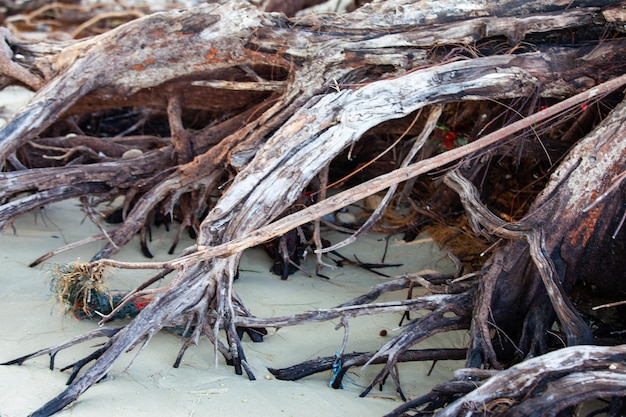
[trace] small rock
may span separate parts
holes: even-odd
[[[335,214],[335,216],[336,222],[342,225],[354,225],[357,221],[356,217],[354,214],[347,212],[339,212]]]
[[[137,149],[131,149],[123,153],[122,158],[123,159],[130,159],[138,157],[144,154],[143,153],[141,150]]]

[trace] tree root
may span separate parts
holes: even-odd
[[[15,365],[13,364],[21,365],[28,360],[47,354],[50,354],[50,364],[49,366],[50,370],[54,370],[54,363],[56,355],[60,351],[80,343],[101,337],[107,337],[110,339],[116,335],[120,329],[110,328],[100,328],[76,337],[68,341],[56,346],[46,348],[0,364],[1,365]]]
[[[214,330],[219,326],[212,311],[216,308],[215,299],[207,304],[207,297],[197,301],[189,301],[189,308],[179,304],[180,297],[172,295],[183,291],[190,294],[196,293],[195,288],[173,287],[144,307],[137,318],[128,325],[119,329],[102,328],[88,333],[58,346],[47,348],[4,363],[3,365],[21,364],[28,360],[46,354],[51,354],[50,366],[54,368],[54,356],[61,350],[94,338],[105,336],[110,339],[107,343],[82,359],[61,369],[73,368],[66,391],[40,409],[41,414],[62,408],[68,399],[74,399],[92,384],[103,378],[111,364],[110,355],[114,352],[126,352],[141,342],[146,343],[153,333],[139,333],[132,328],[146,325],[146,319],[154,330],[172,325],[183,326],[186,337],[174,364],[177,368],[187,347],[197,344],[201,335],[207,335],[228,365],[233,365],[237,374],[245,372],[252,381],[255,377],[247,363],[239,339],[245,332],[255,341],[261,341],[267,327],[281,327],[330,320],[341,316],[345,329],[349,318],[365,314],[378,314],[428,309],[434,311],[421,318],[414,319],[405,326],[405,330],[375,353],[347,354],[340,353],[338,357],[319,361],[311,366],[304,364],[288,370],[274,370],[276,375],[283,375],[282,379],[294,379],[335,367],[335,376],[332,385],[335,389],[340,387],[344,376],[350,367],[386,362],[385,368],[361,395],[365,396],[375,384],[383,384],[388,374],[392,375],[399,393],[404,398],[394,366],[401,361],[459,359],[464,357],[464,349],[410,351],[409,347],[438,332],[468,328],[472,292],[426,296],[400,302],[369,303],[384,293],[410,287],[427,280],[425,276],[411,275],[405,277],[379,284],[367,293],[334,308],[317,310],[287,317],[265,318],[252,317],[240,303],[236,303],[235,316],[230,318],[230,328],[224,329],[228,345],[224,345]],[[181,315],[170,315],[174,307],[185,312]],[[79,374],[86,364],[97,361],[81,375]],[[200,275],[190,285],[201,285],[202,280]],[[215,292],[216,288],[209,285],[208,290]],[[455,315],[447,317],[451,311]]]
[[[293,381],[321,372],[332,370],[337,362],[337,356],[319,358],[281,369],[267,368],[277,379]],[[417,361],[426,361],[459,360],[465,359],[466,355],[466,349],[438,349],[406,350],[397,357],[397,363]],[[355,352],[351,353],[345,353],[341,356],[343,361],[349,361],[354,366],[361,366],[367,363],[372,364],[381,364],[386,362],[386,358],[382,357],[378,357],[372,361],[369,360],[374,356],[375,352]],[[331,384],[332,388],[337,388],[341,383],[340,379],[337,384]]]
[[[591,343],[593,338],[590,327],[582,320],[567,296],[559,280],[556,268],[545,247],[545,242],[540,228],[530,227],[520,222],[515,224],[505,222],[488,210],[479,200],[479,195],[475,187],[455,170],[451,170],[444,178],[444,182],[461,196],[461,200],[470,219],[473,229],[478,233],[484,233],[510,239],[525,239],[530,247],[530,254],[538,269],[551,302],[566,333],[568,345],[585,344]]]
[[[523,310],[525,330],[534,317],[547,311],[533,279],[527,287],[519,275],[511,274],[511,290],[496,279],[500,271],[510,271],[507,256],[519,258],[525,269],[528,263],[519,253],[496,253],[475,287],[428,281],[427,277],[402,277],[338,307],[273,318],[252,318],[232,288],[242,250],[274,238],[382,190],[392,189],[362,230],[367,229],[383,211],[398,184],[482,151],[485,156],[513,135],[615,91],[626,83],[626,75],[618,75],[624,60],[624,38],[577,40],[575,46],[554,46],[551,35],[584,27],[592,33],[623,24],[610,20],[601,8],[590,6],[540,15],[546,2],[525,2],[524,7],[539,14],[515,17],[519,10],[506,2],[488,9],[476,4],[471,19],[462,8],[440,18],[436,2],[387,1],[371,3],[347,16],[287,18],[283,15],[263,13],[247,2],[232,1],[173,12],[149,15],[93,38],[64,44],[23,42],[7,31],[0,31],[0,70],[3,76],[38,92],[0,131],[0,186],[0,228],[9,224],[18,214],[69,196],[95,195],[100,202],[123,195],[122,227],[93,237],[109,241],[91,261],[112,264],[111,256],[139,232],[146,256],[150,222],[157,212],[171,218],[178,209],[181,223],[173,248],[184,228],[193,228],[197,245],[178,259],[133,267],[175,270],[174,280],[125,327],[100,334],[110,338],[106,345],[75,364],[68,389],[33,414],[39,416],[54,414],[103,378],[121,354],[149,341],[154,334],[166,326],[184,326],[186,338],[174,363],[178,366],[186,350],[206,334],[214,346],[216,363],[220,353],[237,374],[255,379],[240,342],[244,333],[257,340],[263,329],[338,318],[344,328],[344,343],[333,363],[335,388],[352,365],[386,363],[362,395],[391,377],[401,398],[405,399],[396,364],[409,356],[411,346],[437,332],[470,328],[472,339],[467,355],[467,365],[500,367],[490,331],[503,323],[503,309]],[[394,170],[276,220],[301,198],[306,187],[342,153],[377,125],[409,116],[432,104],[428,122],[416,116],[404,134],[422,122],[422,132],[405,152],[395,149],[401,162]],[[545,109],[528,105],[528,116],[475,140],[435,156],[412,163],[442,114],[439,104],[472,100],[538,99],[541,88],[541,99],[571,97]],[[507,224],[484,210],[473,190],[459,177],[447,176],[449,184],[457,187],[475,224],[510,239],[525,238],[549,299],[570,344],[590,342],[591,332],[568,302],[552,251],[558,245],[539,226],[528,223]],[[131,144],[112,143],[107,149],[114,157],[95,151],[101,144],[88,138],[75,115],[90,115],[135,106],[140,111],[130,124],[115,130],[114,136],[145,125],[145,114],[166,114],[153,136],[169,137],[158,144],[120,151]],[[403,332],[370,355],[345,355],[349,318],[362,315],[419,310],[430,312],[407,323]],[[444,387],[449,390],[457,386],[464,398],[431,396],[421,402],[433,408],[449,401],[448,412],[494,413],[517,406],[524,398],[487,394],[491,380],[469,394],[467,380]],[[442,293],[387,303],[371,303],[379,294],[391,288],[408,288],[419,283]],[[50,137],[56,128],[64,135],[79,132],[82,141],[62,146]],[[500,332],[513,345],[527,337],[507,327]],[[596,206],[584,222],[593,231],[603,212]],[[591,234],[575,230],[571,240],[585,246]],[[621,378],[594,370],[601,386]],[[542,317],[531,337],[548,328],[549,318]],[[530,53],[522,50],[529,35],[538,41]],[[577,158],[582,166],[596,154],[594,149]],[[568,391],[573,379],[564,379],[554,389]],[[587,355],[611,352],[578,347]],[[519,364],[509,376],[522,382]],[[507,290],[518,295],[528,288],[528,299],[507,294]],[[474,127],[483,131],[493,123],[485,121]],[[589,187],[579,194],[591,194],[599,190]],[[323,251],[317,227],[317,251]],[[188,127],[200,118],[208,123]],[[579,165],[567,165],[567,176]],[[539,398],[539,390],[523,393]],[[29,355],[9,363],[22,363]],[[79,170],[66,164],[81,163]],[[505,53],[491,54],[504,46]]]
[[[626,345],[610,347],[588,346],[577,346],[565,348],[525,361],[506,370],[495,372],[483,371],[475,369],[462,369],[455,372],[456,378],[433,389],[429,394],[406,403],[384,417],[431,416],[434,409],[439,409],[437,416],[447,417],[473,415],[508,416],[557,416],[564,410],[588,400],[600,397],[623,397],[626,393],[626,370],[623,365],[626,358]]]

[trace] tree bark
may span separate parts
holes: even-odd
[[[618,227],[623,208],[620,196],[616,193],[601,200],[596,200],[611,187],[626,163],[626,127],[624,123],[626,103],[622,102],[595,130],[577,144],[561,163],[529,210],[530,214],[516,225],[508,225],[500,220],[489,226],[490,231],[498,235],[511,231],[508,237],[530,230],[541,235],[537,238],[545,255],[551,263],[553,290],[547,285],[540,285],[540,266],[529,249],[528,241],[515,240],[493,255],[486,274],[480,282],[480,302],[475,312],[473,347],[469,362],[470,366],[477,366],[486,359],[495,366],[499,366],[491,345],[487,321],[492,320],[494,328],[506,335],[506,340],[514,342],[516,352],[532,356],[545,352],[554,310],[559,317],[561,330],[567,334],[568,345],[592,342],[590,329],[583,325],[582,320],[569,314],[577,315],[566,294],[577,281],[589,281],[601,287],[611,281],[610,291],[621,290],[625,273],[619,257],[607,256],[606,248],[613,254],[625,254],[624,239],[611,238]],[[484,225],[480,211],[469,200],[465,207],[470,214],[478,217],[477,224]],[[602,262],[596,258],[603,253]],[[508,350],[514,348],[507,343]]]

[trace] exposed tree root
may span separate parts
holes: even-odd
[[[623,397],[626,393],[624,361],[626,357],[626,347],[623,345],[614,347],[580,346],[565,348],[525,361],[506,370],[495,372],[469,368],[456,371],[456,379],[434,388],[429,394],[406,403],[384,417],[415,416],[431,416],[434,409],[441,409],[436,415],[446,417],[476,415],[503,416],[556,416],[590,398],[612,397],[616,398]],[[623,413],[623,403],[616,401],[609,416],[616,416]]]
[[[277,369],[270,368],[269,371],[279,379],[293,381],[321,372],[327,371],[333,369],[338,361],[336,356],[320,358],[304,362],[287,368]],[[397,356],[397,363],[413,361],[427,361],[458,360],[465,359],[466,349],[424,349],[420,350],[408,350]],[[342,361],[350,361],[353,366],[362,366],[369,362],[371,364],[380,364],[386,362],[385,358],[379,357],[370,362],[369,360],[374,354],[374,352],[354,352],[352,353],[345,353],[341,356]],[[341,387],[341,381],[336,379],[332,383],[333,388],[337,388]]]
[[[93,258],[91,265],[159,269],[158,277],[173,271],[172,282],[152,293],[155,299],[122,329],[104,329],[4,364],[20,364],[36,355],[51,354],[98,335],[110,338],[105,345],[75,364],[67,389],[32,415],[47,416],[59,411],[104,377],[120,355],[143,344],[164,327],[182,326],[187,336],[174,363],[177,367],[187,349],[206,335],[214,345],[216,363],[220,354],[237,373],[255,379],[240,342],[244,332],[258,341],[265,329],[339,318],[345,332],[344,343],[331,365],[335,389],[351,366],[385,363],[362,396],[391,377],[399,396],[405,400],[396,364],[408,360],[459,358],[459,350],[428,353],[410,348],[437,332],[470,329],[467,366],[499,368],[552,349],[547,336],[555,318],[569,345],[593,342],[593,335],[566,295],[577,278],[572,267],[588,278],[594,270],[580,263],[584,256],[603,254],[598,248],[619,217],[620,199],[608,198],[588,209],[625,167],[623,103],[567,155],[556,168],[539,135],[561,135],[551,124],[578,106],[589,106],[626,85],[623,22],[619,7],[601,9],[591,0],[576,8],[546,12],[545,1],[525,2],[523,13],[516,3],[441,9],[439,2],[392,0],[368,4],[345,16],[308,16],[295,19],[263,12],[247,2],[235,1],[146,16],[95,37],[64,43],[23,41],[7,30],[0,30],[0,72],[8,79],[37,91],[35,97],[0,130],[0,228],[5,228],[20,214],[62,199],[81,196],[87,214],[95,220],[97,204],[124,196],[119,227],[42,256],[33,265],[75,245],[102,239],[108,242]],[[273,318],[252,317],[233,289],[241,252],[388,188],[381,204],[346,244],[371,227],[394,201],[398,184],[434,170],[451,170],[444,180],[460,195],[475,232],[515,241],[497,251],[475,280],[458,281],[411,275],[381,284],[367,294],[336,307]],[[559,411],[594,395],[623,396],[623,390],[605,388],[623,377],[606,366],[622,367],[622,348],[571,347],[563,355],[538,357],[501,372],[472,392],[475,377],[454,381],[409,405],[431,412],[445,406],[446,415],[526,413],[541,399],[563,391]],[[538,138],[540,145],[523,157],[537,162],[552,179],[521,221],[507,224],[481,203],[479,190],[462,176],[466,164],[484,164],[473,172],[475,181],[512,148],[523,154],[520,143]],[[387,147],[398,163],[388,172],[325,199],[330,165],[371,130],[391,121],[405,124]],[[526,99],[512,120],[474,120],[470,129],[478,136],[420,154],[437,128],[444,103],[499,102]],[[149,229],[158,217],[181,222],[171,249],[186,229],[196,237],[196,245],[169,262],[125,263],[109,259],[138,233],[147,257]],[[357,315],[428,310],[425,315],[408,321],[402,332],[373,353],[346,354],[350,318]],[[572,393],[575,372],[541,390],[560,365],[593,379],[595,388]],[[381,293],[407,288],[408,300],[373,303]],[[329,367],[328,358],[297,372],[302,375]],[[411,298],[411,288],[420,284],[435,294]],[[516,392],[496,393],[499,378],[513,385]],[[313,237],[319,258],[324,250],[318,224]],[[286,247],[279,251],[285,269],[292,260]],[[524,384],[523,370],[530,369],[532,386]],[[545,228],[556,215],[563,217],[553,228]],[[131,295],[144,295],[150,280]],[[611,39],[598,38],[609,28],[613,28]],[[566,46],[560,45],[565,35],[575,38]],[[604,370],[592,368],[594,354]],[[316,198],[304,198],[309,186]],[[577,137],[570,126],[564,136]],[[543,109],[539,100],[551,100]]]

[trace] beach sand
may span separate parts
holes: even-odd
[[[330,371],[295,382],[275,380],[266,367],[285,367],[322,356],[332,356],[342,345],[343,329],[335,330],[338,320],[327,322],[270,330],[263,343],[252,343],[247,337],[242,344],[257,380],[252,382],[238,375],[220,359],[216,369],[212,344],[205,338],[187,351],[180,369],[171,368],[181,343],[178,337],[165,331],[156,335],[126,370],[137,351],[130,352],[120,359],[106,380],[87,391],[77,403],[59,415],[99,416],[178,415],[247,416],[380,416],[399,405],[393,386],[388,382],[380,393],[376,388],[367,398],[358,398],[361,387],[368,384],[381,367],[374,364],[364,370],[354,368],[343,390],[329,389]],[[0,322],[1,360],[5,361],[64,341],[97,327],[94,321],[78,321],[71,315],[65,315],[51,296],[48,272],[54,264],[88,259],[98,249],[98,243],[54,257],[41,267],[28,268],[30,262],[49,250],[98,232],[97,228],[82,216],[77,201],[69,200],[24,216],[15,222],[15,233],[9,227],[0,238],[1,265]],[[270,261],[262,250],[254,248],[244,254],[235,288],[253,314],[262,317],[272,317],[334,306],[361,294],[386,279],[359,268],[347,267],[324,271],[331,279],[311,278],[299,272],[284,281],[269,273]],[[92,351],[97,342],[92,341],[57,354],[55,371],[48,370],[48,357],[37,358],[20,366],[0,367],[0,415],[7,417],[26,415],[62,391],[68,374],[57,370]],[[450,272],[452,265],[431,240],[423,238],[409,244],[391,239],[387,263],[403,263],[402,267],[385,269],[391,275],[428,270]],[[355,318],[351,320],[347,352],[377,349],[398,332],[399,314]],[[452,362],[439,362],[431,375],[427,376],[431,363],[401,364],[402,389],[412,398],[451,376],[452,369],[463,365]],[[346,257],[355,254],[364,262],[380,262],[384,245],[374,233],[341,251]],[[150,276],[150,271],[115,270],[110,273],[110,289],[129,290]],[[158,259],[168,259],[167,251],[174,233],[156,229],[150,248]],[[464,346],[466,335],[459,333],[431,339],[423,347],[442,347]],[[137,241],[133,241],[115,258],[122,260],[143,260]],[[385,295],[382,300],[402,299],[404,292]],[[314,271],[313,256],[303,265],[306,270]],[[378,335],[383,328],[389,333],[385,338]],[[188,240],[180,243],[182,248],[194,242]],[[124,323],[114,320],[113,327]],[[335,243],[341,236],[333,235]]]
[[[257,381],[250,381],[244,376],[238,376],[219,356],[216,368],[213,346],[206,337],[201,338],[199,345],[188,349],[179,368],[171,367],[181,346],[180,338],[168,332],[158,333],[139,354],[137,349],[122,356],[104,381],[92,387],[58,416],[230,416],[316,416],[382,416],[401,404],[390,380],[380,392],[376,387],[365,399],[358,395],[382,367],[377,365],[351,371],[343,389],[335,390],[328,387],[332,374],[328,371],[294,382],[276,380],[266,369],[286,367],[322,356],[332,356],[342,347],[343,329],[335,330],[339,320],[270,330],[263,343],[252,343],[246,336],[242,344]],[[77,200],[68,200],[23,216],[0,235],[0,338],[1,344],[0,361],[6,361],[63,342],[98,327],[95,321],[78,320],[64,312],[51,296],[49,271],[55,264],[89,259],[103,243],[99,242],[55,256],[39,267],[29,269],[28,264],[48,251],[100,232],[82,213]],[[253,248],[244,253],[235,289],[253,314],[260,317],[273,317],[338,305],[365,292],[373,286],[388,279],[354,267],[323,270],[331,279],[312,278],[298,272],[284,282],[269,272],[271,261],[261,249]],[[0,417],[26,416],[61,392],[69,374],[58,370],[92,352],[103,338],[61,351],[56,357],[55,370],[50,370],[47,356],[28,361],[23,366],[0,366]],[[399,236],[391,239],[386,262],[404,265],[380,271],[393,276],[421,271],[452,272],[453,265],[428,236],[406,244]],[[349,340],[346,352],[376,350],[398,332],[399,314],[352,318],[349,322]],[[461,361],[441,361],[428,376],[432,362],[400,364],[401,384],[406,395],[412,399],[428,391],[433,386],[450,378],[454,369],[463,366]],[[380,262],[385,247],[380,235],[368,234],[365,238],[339,251],[348,258],[356,254],[362,262]],[[110,289],[130,290],[152,275],[153,271],[111,270]],[[167,252],[175,233],[155,228],[150,248],[157,260],[171,259]],[[433,337],[417,347],[464,347],[469,339],[465,331]],[[144,261],[136,238],[114,259]],[[380,301],[405,298],[406,292],[386,294]],[[11,89],[9,106],[20,106],[15,91]],[[314,272],[314,256],[309,256],[303,268]],[[336,243],[346,236],[330,233],[323,236]],[[187,238],[179,243],[179,252],[194,242]],[[110,326],[124,325],[122,321],[113,321]],[[389,333],[385,337],[378,335],[383,328]]]

